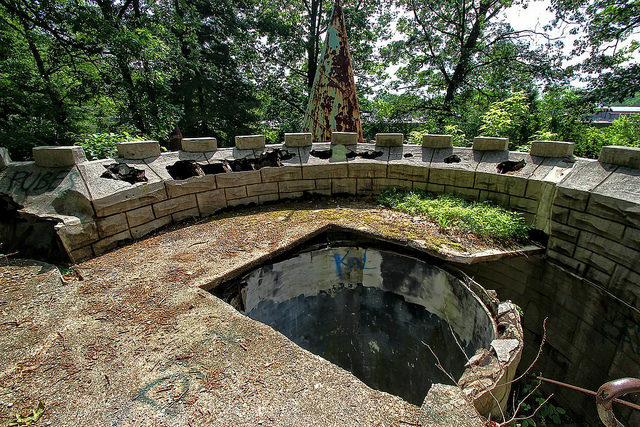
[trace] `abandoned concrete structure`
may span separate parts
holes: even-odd
[[[187,218],[203,217],[244,205],[258,205],[310,195],[366,197],[392,187],[455,194],[471,200],[488,200],[523,213],[528,223],[547,235],[546,247],[531,250],[524,256],[485,255],[442,255],[413,241],[408,245],[454,265],[487,289],[495,289],[500,300],[510,300],[522,307],[525,339],[523,362],[533,361],[542,333],[543,318],[548,317],[547,343],[539,363],[546,376],[596,390],[603,382],[640,373],[640,149],[605,146],[598,161],[572,157],[572,143],[535,141],[531,153],[508,152],[505,138],[476,138],[473,148],[452,147],[449,135],[426,135],[422,146],[403,145],[402,135],[379,135],[377,144],[357,144],[357,133],[335,133],[331,142],[312,143],[309,134],[288,134],[283,144],[265,146],[262,136],[237,137],[237,148],[218,148],[214,139],[183,140],[183,152],[161,153],[157,141],[119,143],[120,158],[87,162],[80,147],[41,147],[34,150],[34,162],[11,162],[6,151],[0,151],[1,235],[4,253],[16,251],[38,259],[85,261],[88,269],[97,269],[99,256],[120,245]],[[508,375],[488,375],[492,382],[463,388],[484,415],[498,408],[479,398],[498,383],[514,376],[506,367],[517,366],[522,346],[502,357],[495,350],[496,366]],[[500,306],[462,284],[492,323],[507,315],[517,331],[520,319],[512,305]],[[250,267],[234,268],[215,278],[205,274],[194,284],[208,290],[235,277],[267,277],[254,258]],[[594,399],[570,391],[554,390],[567,407],[581,408],[594,420]],[[503,337],[496,332],[476,332],[466,337],[483,337],[473,351]],[[261,300],[247,295],[243,306],[249,316],[258,315]],[[445,394],[457,392],[433,386],[443,394],[427,396],[422,412],[439,403]],[[621,408],[615,414],[632,424],[640,422],[640,415]],[[261,254],[260,264],[270,260],[272,271],[294,261],[272,260],[270,254]],[[143,410],[115,411],[116,424],[133,414],[144,418]],[[117,251],[104,257],[126,269],[125,254]],[[175,405],[164,408],[163,416],[174,416]],[[19,353],[12,353],[9,359],[21,363]],[[453,323],[452,328],[462,337],[460,325]],[[101,412],[101,420],[115,420]],[[344,246],[345,250],[359,251],[358,247]],[[388,256],[379,251],[372,259]],[[125,251],[133,259],[140,259]]]

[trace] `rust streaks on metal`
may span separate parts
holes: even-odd
[[[360,113],[358,103],[343,11],[339,1],[336,1],[330,24],[328,28],[323,50],[312,87],[305,117],[305,129],[312,134],[315,141],[330,141],[332,131],[345,132],[357,132],[359,142],[364,142]]]

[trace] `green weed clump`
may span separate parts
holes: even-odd
[[[383,191],[376,200],[382,205],[390,208],[413,214],[426,216],[438,222],[441,228],[452,228],[463,231],[467,231],[484,238],[522,240],[526,238],[530,227],[525,222],[521,214],[494,205],[489,202],[470,202],[458,197],[447,195],[436,195],[419,191],[400,192],[395,189]]]

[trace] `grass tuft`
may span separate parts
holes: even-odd
[[[452,228],[473,233],[479,237],[497,239],[508,239],[521,240],[526,239],[530,228],[526,223],[522,215],[487,202],[470,202],[458,197],[450,195],[436,195],[419,191],[401,192],[393,189],[384,191],[378,196],[377,201],[383,206],[409,213],[428,217],[438,223],[442,229]]]

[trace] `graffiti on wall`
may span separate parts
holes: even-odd
[[[79,177],[78,171],[74,169],[72,170],[44,171],[40,170],[36,171],[20,170],[10,171],[3,181],[3,185],[0,186],[0,191],[8,194],[17,193],[26,195],[33,194],[39,194],[56,190],[57,189],[58,193],[62,193],[72,188],[75,180]]]
[[[334,253],[334,258],[336,269],[336,273],[340,278],[344,278],[343,274],[348,274],[354,271],[373,270],[377,268],[373,267],[367,267],[367,249],[361,257],[356,256],[354,257],[349,257],[350,251],[348,249],[344,256],[340,256],[338,253]]]

